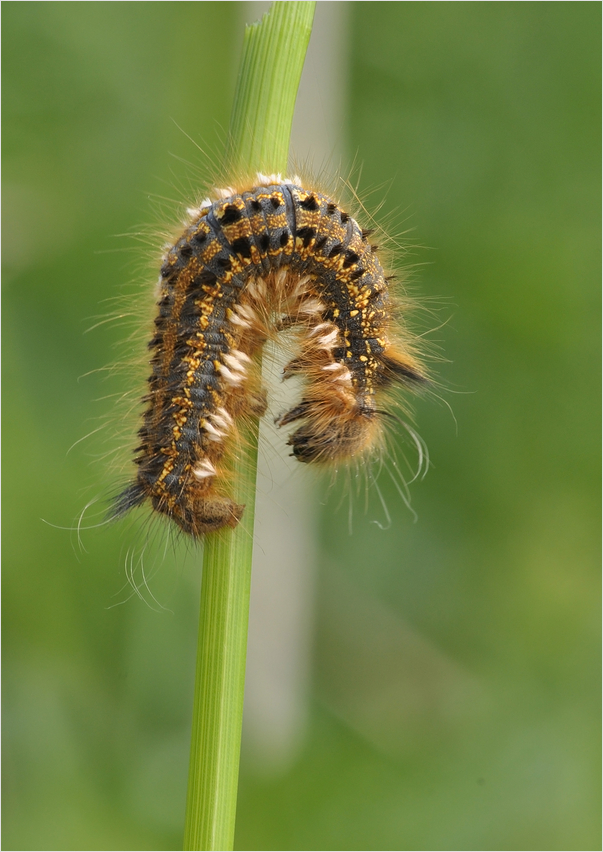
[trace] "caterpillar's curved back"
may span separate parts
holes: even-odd
[[[260,176],[248,191],[220,190],[218,200],[207,200],[190,212],[190,225],[164,257],[154,335],[149,344],[152,354],[146,409],[135,460],[138,468],[136,479],[116,498],[115,517],[146,501],[194,537],[238,523],[245,508],[230,499],[224,467],[225,451],[241,416],[263,413],[266,403],[252,358],[268,338],[283,328],[296,328],[299,349],[295,358],[285,367],[284,376],[299,374],[306,380],[302,401],[278,419],[279,426],[300,420],[301,424],[288,440],[300,462],[339,463],[371,449],[379,435],[378,399],[380,391],[396,380],[411,385],[424,381],[424,371],[413,355],[390,342],[391,306],[386,277],[366,232],[331,198],[301,185],[302,181]]]

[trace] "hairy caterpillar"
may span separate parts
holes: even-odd
[[[286,181],[279,175],[258,175],[246,190],[224,189],[189,212],[190,224],[165,255],[161,271],[155,333],[149,344],[152,354],[145,413],[136,454],[137,478],[116,498],[113,511],[114,518],[147,501],[194,538],[239,522],[245,508],[229,498],[225,462],[228,445],[242,416],[262,414],[267,404],[252,360],[268,338],[286,327],[295,330],[298,351],[284,369],[284,378],[298,373],[306,382],[301,401],[277,420],[278,425],[301,422],[288,441],[298,461],[321,464],[339,463],[369,452],[378,440],[382,427],[379,394],[396,380],[409,386],[425,382],[425,371],[412,353],[391,342],[392,307],[387,280],[367,232],[330,197],[304,186],[298,177]]]

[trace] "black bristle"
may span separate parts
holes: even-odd
[[[123,516],[131,509],[142,504],[145,500],[146,496],[144,491],[138,482],[134,482],[122,491],[115,500],[109,515],[109,520],[117,519]]]

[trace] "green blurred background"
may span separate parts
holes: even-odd
[[[433,468],[411,488],[417,524],[385,478],[380,484],[395,522],[385,532],[369,521],[380,514],[376,496],[348,534],[346,510],[330,499],[321,509],[309,716],[294,756],[278,772],[243,754],[236,845],[237,849],[598,849],[599,836],[599,131],[600,5],[596,3],[363,3],[341,4],[346,28],[345,144],[363,165],[359,192],[387,184],[382,219],[395,210],[420,246],[411,257],[416,289],[439,305],[432,336],[449,360],[436,365],[459,428],[444,405],[421,399],[417,406],[417,424],[432,453]],[[132,281],[154,280],[137,239],[117,236],[158,221],[158,197],[193,198],[202,158],[180,128],[206,148],[218,152],[228,123],[246,3],[4,3],[4,844],[4,849],[180,849],[184,805],[199,583],[199,557],[178,551],[158,560],[151,590],[168,612],[128,597],[124,565],[133,530],[126,524],[83,532],[84,552],[73,535],[42,522],[69,527],[85,503],[111,488],[102,436],[71,446],[100,422],[125,380],[96,371],[111,360],[125,329],[110,324],[83,334]]]

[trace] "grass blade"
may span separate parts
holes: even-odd
[[[233,849],[243,703],[248,623],[259,421],[248,425],[235,452],[233,475],[235,502],[247,506],[238,528],[209,536],[205,542],[196,676],[184,845],[184,850],[229,850]],[[260,22],[246,28],[243,55],[233,107],[226,164],[228,170],[236,174],[286,172],[291,128],[297,91],[312,25],[315,2],[276,2]]]

